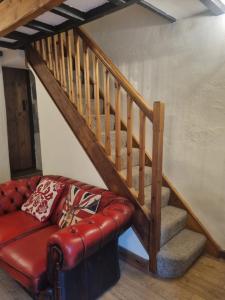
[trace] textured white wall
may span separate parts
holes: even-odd
[[[225,37],[225,14],[217,17],[203,15],[187,19],[171,24],[147,10],[137,6],[136,5],[86,25],[85,28],[119,67],[122,71],[148,101],[151,106],[154,100],[163,100],[166,104],[164,167],[165,172],[179,190],[185,197],[200,219],[223,248],[225,248],[225,224],[224,220],[225,212]]]

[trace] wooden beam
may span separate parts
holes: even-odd
[[[61,4],[60,6],[56,7],[50,11],[53,12],[55,14],[62,16],[62,17],[76,21],[79,20],[84,21],[85,19],[85,13],[82,12],[76,9],[65,4]]]
[[[28,23],[25,25],[24,26],[29,28],[43,32],[52,33],[54,33],[55,29],[54,30],[54,26],[35,20],[32,20],[32,21]]]
[[[218,0],[199,0],[215,15],[220,15],[224,13],[225,13],[225,5],[222,1]]]
[[[0,24],[0,36],[4,36],[13,31],[18,27],[23,25],[37,17],[43,13],[62,3],[65,0],[19,0],[21,1],[15,0],[6,0],[0,3],[0,14],[2,17]]]
[[[24,40],[26,41],[30,36],[27,34],[17,31],[12,31],[14,32],[11,32],[5,36],[8,38],[16,40]]]
[[[140,5],[145,8],[148,9],[153,12],[168,20],[168,21],[172,23],[175,22],[176,22],[176,18],[174,18],[174,17],[170,15],[158,8],[154,6],[148,2],[144,0],[142,0],[139,2],[139,6]]]

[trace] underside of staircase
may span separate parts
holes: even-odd
[[[76,29],[36,42],[26,50],[28,62],[38,76],[80,143],[110,190],[127,197],[134,203],[136,209],[133,221],[133,227],[144,247],[149,254],[150,270],[162,278],[174,278],[183,275],[198,257],[205,251],[217,257],[220,250],[218,246],[167,178],[162,175],[163,122],[164,114],[164,107],[162,103],[155,102],[153,110],[149,108],[141,97],[128,82],[111,61],[88,35],[80,29]],[[145,137],[148,133],[146,129],[146,120],[153,123],[153,142],[152,159],[148,153]],[[133,111],[139,109],[139,137],[134,136]],[[122,106],[126,108],[125,121]]]

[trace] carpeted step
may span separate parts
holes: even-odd
[[[105,130],[105,115],[100,115],[100,119],[101,129],[100,127],[101,132],[104,132]],[[110,115],[110,130],[114,130],[115,128],[115,115]],[[96,115],[92,115],[92,121],[91,126],[94,132],[96,129]]]
[[[121,151],[121,169],[126,169],[127,167],[127,148],[122,148]],[[139,149],[137,148],[132,148],[132,166],[136,166],[139,165]],[[116,150],[112,151],[112,158],[114,162],[115,160],[115,151]]]
[[[185,228],[187,217],[187,213],[185,210],[171,206],[165,206],[161,211],[161,242],[160,240],[161,247],[165,244],[177,234],[182,230]]]
[[[121,148],[127,147],[126,146],[127,140],[127,132],[125,131],[121,131]],[[116,132],[114,131],[110,131],[110,135],[111,149],[115,149],[115,142]],[[101,134],[102,138],[102,143],[105,144],[105,133],[103,133]]]
[[[186,271],[201,254],[203,252],[206,242],[206,238],[201,234],[191,231],[187,229],[184,229],[177,235],[161,248],[157,256],[157,272],[159,277],[166,278],[175,278],[183,275]]]
[[[166,207],[164,206],[168,205],[169,200],[170,196],[170,189],[166,187],[162,187],[161,203],[161,207]],[[151,185],[150,185],[146,187],[145,188],[145,204],[146,208],[150,210],[151,208]]]
[[[133,188],[138,191],[139,189],[139,166],[136,166],[132,168],[133,182]],[[145,166],[145,186],[147,186],[151,184],[152,176],[152,168],[148,166]],[[121,171],[122,175],[126,177],[127,170],[125,169]]]
[[[91,113],[91,114],[95,115],[96,113],[96,109],[95,107],[96,103],[95,99],[90,99]],[[100,110],[100,114],[103,114],[104,112],[104,103],[103,99],[100,99],[99,102]],[[83,98],[83,103],[82,101],[83,107],[83,114],[87,113],[86,112],[86,100],[87,99]]]

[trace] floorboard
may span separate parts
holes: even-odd
[[[172,300],[225,300],[225,261],[216,259],[208,256],[202,256],[186,274],[184,277],[174,280],[162,280],[140,271],[121,261],[121,269],[122,275],[118,284],[113,288],[102,296],[100,300]],[[14,281],[9,278],[4,272],[0,271],[0,300],[31,300],[30,296]]]

